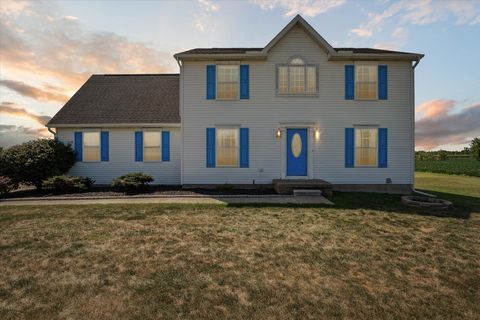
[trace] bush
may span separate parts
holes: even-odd
[[[0,176],[0,197],[2,197],[6,195],[11,191],[16,188],[16,187],[12,180],[8,177],[4,176]]]
[[[42,182],[42,187],[47,190],[50,190],[56,192],[75,192],[86,191],[91,188],[91,187],[94,182],[93,180],[87,177],[76,177],[64,175],[60,175],[62,176],[57,176],[51,177],[47,179]]]
[[[22,183],[33,185],[40,189],[42,186],[42,181],[50,177],[66,173],[73,165],[75,161],[75,152],[71,147],[56,140],[46,139],[38,139],[14,146],[2,151],[0,168],[1,166],[2,170],[1,174],[8,176],[15,184]]]
[[[113,180],[112,187],[118,190],[125,192],[135,192],[144,191],[148,188],[148,184],[154,180],[152,176],[141,173],[130,173],[119,177]]]
[[[440,150],[437,155],[438,159],[438,160],[443,161],[447,160],[448,153],[444,150]]]

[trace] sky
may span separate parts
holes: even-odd
[[[271,0],[222,1],[218,0],[164,1],[65,0],[45,1],[0,0],[0,146],[5,147],[39,137],[52,137],[44,125],[82,85],[91,74],[120,73],[171,73],[180,70],[172,54],[196,47],[264,47],[296,14],[300,14],[334,47],[368,47],[424,53],[425,57],[416,68],[415,90],[416,120],[416,150],[462,150],[472,138],[480,136],[480,9],[480,0]]]

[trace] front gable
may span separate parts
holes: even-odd
[[[262,51],[264,53],[269,53],[273,48],[277,46],[279,42],[291,33],[297,33],[302,32],[306,35],[323,50],[326,54],[331,55],[335,54],[336,52],[334,48],[311,26],[298,14],[294,19],[277,34],[265,47]]]

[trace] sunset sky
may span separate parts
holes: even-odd
[[[480,134],[480,1],[446,1],[414,0],[400,1],[378,0],[272,0],[226,1],[201,0],[195,1],[93,1],[20,1],[0,0],[0,146],[8,146],[37,137],[51,137],[44,125],[92,74],[115,73],[151,73],[178,72],[178,67],[172,55],[177,52],[195,47],[263,47],[299,12],[331,45],[342,47],[371,47],[424,53],[425,57],[416,68],[416,149],[462,149],[470,139]]]

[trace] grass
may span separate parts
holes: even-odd
[[[415,170],[418,172],[428,172],[448,174],[467,175],[480,177],[480,161],[478,161],[473,158],[460,158],[449,158],[443,161],[437,160],[415,160]]]
[[[454,212],[444,213],[410,208],[402,205],[398,196],[348,193],[334,195],[335,207],[216,206],[184,205],[116,205],[37,207],[0,207],[0,319],[7,319],[239,319],[344,318],[367,319],[477,319],[480,312],[480,210],[478,202],[480,178],[461,177],[454,184],[450,177],[420,173],[418,177],[418,186],[459,200],[460,204]]]

